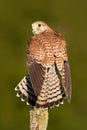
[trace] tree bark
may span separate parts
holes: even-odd
[[[46,109],[42,108],[30,107],[30,130],[47,130],[48,120],[48,108],[44,108]]]

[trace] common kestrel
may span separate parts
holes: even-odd
[[[59,33],[50,28],[47,24],[41,21],[37,21],[32,24],[32,31],[34,35],[35,36],[32,36],[28,43],[27,48],[27,59],[28,75],[23,78],[21,82],[17,85],[16,90],[18,91],[17,95],[23,97],[20,99],[24,100],[28,101],[26,102],[33,106],[47,108],[57,105],[62,104],[64,99],[67,98],[68,102],[70,102],[71,98],[71,84],[70,69],[68,61],[67,51],[66,47],[66,43],[62,35]]]

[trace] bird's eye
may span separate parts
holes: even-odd
[[[38,27],[41,27],[41,24],[38,24]]]

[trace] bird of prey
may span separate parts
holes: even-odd
[[[66,43],[63,37],[60,33],[55,31],[52,29],[45,23],[41,21],[37,21],[32,24],[32,31],[34,35],[32,36],[27,45],[27,59],[28,75],[24,76],[24,78],[19,83],[16,87],[15,90],[17,90],[17,96],[21,96],[21,99],[29,104],[38,108],[49,108],[57,105],[62,104],[64,99],[67,98],[68,102],[70,102],[71,98],[71,83],[70,70],[67,53]]]

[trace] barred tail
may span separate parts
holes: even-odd
[[[36,105],[38,107],[52,107],[56,105],[59,106],[59,104],[63,104],[63,100],[65,97],[65,95],[62,84],[61,83],[60,79],[57,74],[55,70],[55,66],[53,66],[49,68],[46,75],[45,80],[42,86],[42,88],[40,94],[37,98]]]
[[[27,76],[23,76],[25,77],[20,81],[18,85],[16,86],[15,91],[17,91],[17,97],[21,97],[22,102],[23,101],[27,101],[26,102],[28,106],[29,104],[33,106],[34,106],[36,101],[36,97],[32,88],[32,85],[31,84],[29,75],[25,75]]]
[[[57,74],[55,70],[55,66],[52,66],[52,67],[48,69],[46,75],[45,74],[45,79],[43,84],[39,95],[37,96],[39,97],[36,97],[33,89],[31,84],[29,75],[24,76],[24,77],[19,83],[16,87],[15,89],[17,92],[17,97],[21,97],[22,102],[23,101],[26,101],[26,103],[31,105],[33,106],[45,108],[49,108],[55,106],[59,106],[59,104],[63,104],[63,101],[65,97],[65,93],[63,89],[62,85],[60,81],[60,79]]]

